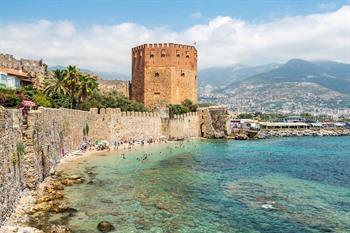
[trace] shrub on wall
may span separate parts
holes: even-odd
[[[0,91],[0,105],[1,105],[5,107],[11,108],[15,108],[19,106],[21,102],[21,99],[16,90],[11,89],[7,89],[1,88]]]
[[[52,107],[52,104],[50,100],[44,95],[40,93],[38,93],[33,96],[33,101],[39,106],[48,107]]]
[[[196,104],[192,104],[194,103],[190,100],[186,99],[181,104],[169,105],[168,106],[169,110],[169,114],[171,118],[175,116],[173,115],[178,115],[190,112],[196,112],[198,107]]]
[[[123,111],[128,111],[147,112],[148,110],[143,104],[135,101],[131,100],[115,91],[110,91],[112,92],[96,92],[92,94],[89,98],[80,105],[81,110],[88,110],[91,108],[119,108]]]

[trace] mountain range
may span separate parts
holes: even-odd
[[[212,68],[200,71],[200,78],[204,77],[200,82],[201,100],[219,103],[225,103],[229,105],[234,109],[244,111],[272,111],[299,112],[308,111],[320,113],[338,109],[350,108],[350,65],[331,61],[308,61],[300,59],[292,59],[284,64],[271,64],[251,67],[242,65],[220,68]]]

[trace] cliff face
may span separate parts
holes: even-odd
[[[130,98],[130,83],[129,81],[119,80],[108,80],[98,79],[99,87],[100,90],[103,91],[115,91],[123,95],[128,98]]]

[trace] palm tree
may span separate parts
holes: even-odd
[[[47,79],[45,85],[44,93],[50,96],[55,95],[53,94],[66,95],[68,90],[65,84],[64,77],[64,72],[61,70],[57,69],[52,72],[52,77]]]
[[[80,72],[78,68],[76,66],[72,66],[70,65],[63,71],[64,73],[64,80],[65,84],[68,89],[68,95],[69,93],[71,103],[70,104],[70,108],[73,108],[75,99],[75,95],[76,95],[78,90],[77,90],[79,83]]]
[[[98,86],[97,79],[94,77],[88,74],[83,73],[81,74],[80,74],[78,86],[79,93],[78,94],[78,103],[80,103],[85,100],[86,100],[88,96],[92,94],[93,92],[97,90]]]

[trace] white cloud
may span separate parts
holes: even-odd
[[[0,24],[0,52],[13,54],[17,57],[32,58],[38,59],[42,58],[50,65],[62,65],[75,64],[81,67],[96,70],[120,72],[130,74],[131,47],[145,43],[152,43],[167,42],[192,44],[196,41],[199,54],[199,69],[214,66],[223,66],[236,63],[251,64],[262,64],[272,62],[283,62],[291,58],[302,58],[311,60],[326,59],[350,63],[350,6],[344,6],[333,12],[303,16],[287,17],[266,23],[252,23],[228,17],[219,16],[211,20],[206,24],[198,24],[181,31],[172,31],[167,28],[149,28],[142,25],[131,23],[125,23],[114,25],[91,25],[85,28],[79,28],[69,21],[63,21],[55,22],[43,20],[35,23],[12,23]]]
[[[202,19],[204,17],[202,13],[200,12],[195,12],[191,14],[190,17],[190,18],[197,19]]]
[[[336,9],[337,6],[336,3],[332,2],[324,2],[326,3],[321,3],[318,5],[319,9],[326,10],[332,10]]]

